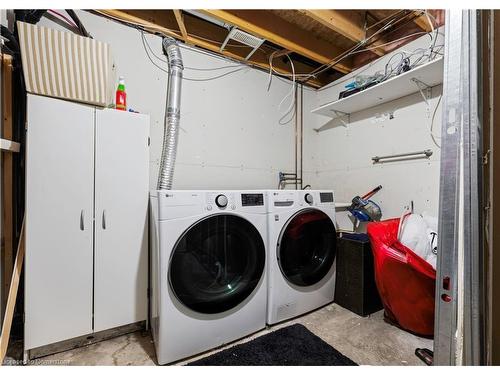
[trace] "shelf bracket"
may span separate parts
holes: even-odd
[[[429,106],[429,100],[431,96],[431,91],[432,87],[421,81],[416,78],[411,78],[411,80],[417,87],[423,99],[427,106],[427,111],[429,112],[430,107]]]
[[[341,112],[343,111],[332,110],[340,121],[341,121],[342,125],[347,128],[347,126],[350,122],[350,115],[349,113]],[[344,119],[344,117],[347,117],[347,123]]]
[[[350,114],[344,112],[331,109],[329,110],[334,113],[337,116],[331,119],[331,121],[336,120],[338,119],[341,123],[343,127],[347,128],[347,126],[350,122]],[[322,131],[326,128],[330,128],[329,127],[327,123],[319,128],[312,129],[318,133]],[[347,116],[347,121],[343,118],[346,118]]]

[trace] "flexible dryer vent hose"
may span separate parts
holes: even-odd
[[[170,190],[172,186],[177,148],[178,137],[180,118],[180,108],[183,65],[182,57],[179,48],[175,39],[170,37],[163,37],[163,51],[167,57],[169,68],[169,75],[167,93],[164,127],[164,134],[162,152],[157,186],[158,190]]]

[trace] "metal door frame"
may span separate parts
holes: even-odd
[[[487,276],[487,311],[486,336],[487,365],[500,365],[500,278],[500,246],[500,231],[494,231],[500,221],[500,196],[499,192],[500,182],[500,174],[498,166],[500,165],[500,154],[498,150],[500,143],[500,132],[496,130],[500,125],[500,117],[497,113],[500,106],[500,70],[496,66],[500,60],[500,10],[488,10],[483,18],[486,25],[484,32],[486,36],[483,40],[485,50],[483,62],[485,74],[484,84],[485,98],[489,99],[489,106],[484,108],[485,139],[484,143],[485,151],[485,195],[487,218],[487,225],[485,243],[488,247],[486,272]]]
[[[439,221],[439,247],[436,286],[436,309],[434,355],[434,365],[475,365],[484,364],[484,300],[483,293],[484,287],[481,276],[483,262],[482,197],[482,131],[481,126],[482,90],[478,90],[482,75],[481,62],[481,13],[475,10],[448,10],[446,14],[445,33],[445,48],[442,125]]]

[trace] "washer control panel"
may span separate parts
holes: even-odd
[[[211,192],[207,194],[206,201],[207,206],[206,207],[207,211],[218,210],[235,210],[235,201],[234,194],[226,192]]]
[[[239,211],[247,213],[256,213],[263,214],[267,213],[267,193],[258,190],[254,191],[236,191],[223,190],[219,191],[209,191],[205,192],[204,205],[204,211],[213,213],[224,212]]]

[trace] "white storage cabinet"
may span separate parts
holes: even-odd
[[[28,95],[26,178],[26,250],[25,277],[25,351],[85,335],[141,321],[147,320],[147,219],[149,172],[149,117],[145,115],[106,109],[35,95]]]

